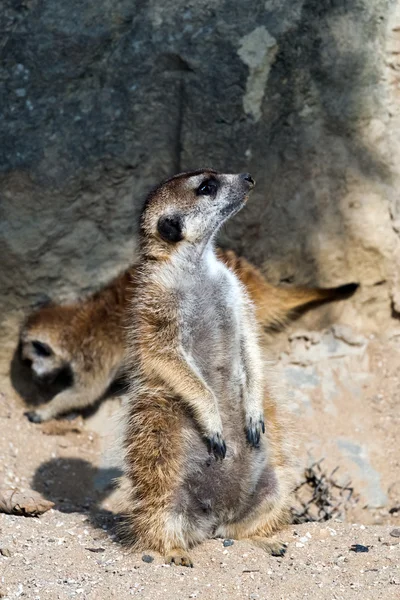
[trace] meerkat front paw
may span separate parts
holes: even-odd
[[[37,411],[28,411],[23,414],[27,417],[30,422],[35,423],[40,423],[44,421],[44,420]]]
[[[222,434],[216,432],[213,436],[206,437],[206,441],[209,453],[214,455],[217,460],[223,460],[226,455],[226,446],[225,442],[222,437]]]
[[[43,409],[42,410],[38,409],[36,410],[28,411],[23,414],[28,418],[29,422],[36,423],[42,423],[50,420],[55,417],[51,414],[49,414],[47,410]]]
[[[251,416],[247,417],[245,430],[248,443],[253,447],[258,448],[260,444],[261,434],[265,434],[265,426],[264,419],[263,415],[259,415],[259,417],[255,418]]]

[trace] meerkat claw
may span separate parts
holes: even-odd
[[[278,542],[275,544],[271,544],[270,551],[271,556],[276,557],[281,557],[285,556],[287,549],[288,545],[286,543]]]
[[[42,417],[36,412],[34,411],[29,411],[24,413],[30,422],[35,423],[42,423],[43,421]]]
[[[219,433],[212,435],[212,437],[206,437],[208,452],[214,454],[215,458],[221,460],[225,459],[226,453],[226,445],[224,441]]]
[[[175,549],[170,552],[165,558],[166,564],[178,566],[182,566],[186,567],[193,568],[193,563],[191,557],[183,550],[179,549]]]
[[[265,432],[265,425],[264,421],[262,417],[257,421],[259,422],[254,422],[252,417],[249,417],[248,422],[246,429],[246,437],[249,444],[254,447],[258,448],[260,443],[261,433],[264,434]]]
[[[261,548],[269,554],[274,557],[283,557],[287,550],[288,544],[279,540],[273,541],[268,538],[261,537],[255,536],[257,537],[252,538],[253,543],[257,546]]]

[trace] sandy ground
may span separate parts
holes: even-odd
[[[330,522],[329,527],[314,524],[301,525],[286,531],[284,537],[290,544],[286,558],[273,558],[245,542],[235,542],[233,546],[224,549],[222,540],[210,541],[193,550],[194,568],[172,567],[163,564],[159,556],[150,553],[153,563],[144,562],[141,554],[133,554],[123,548],[105,532],[93,526],[87,515],[78,513],[64,514],[53,510],[39,519],[22,519],[3,515],[0,521],[3,543],[11,552],[11,558],[2,558],[1,592],[8,598],[63,599],[77,597],[100,600],[135,596],[145,600],[183,598],[225,599],[232,598],[256,600],[269,598],[280,599],[319,598],[328,599],[398,599],[400,595],[400,546],[398,538],[390,537],[390,527],[350,525]],[[355,552],[350,549],[353,544],[363,545],[367,552]]]
[[[346,345],[334,344],[331,337],[306,335],[291,341],[278,363],[289,390],[288,399],[302,434],[298,449],[303,463],[324,457],[328,471],[339,465],[338,478],[351,479],[358,502],[349,506],[343,522],[308,523],[291,527],[280,536],[290,544],[285,558],[272,558],[244,541],[224,548],[223,540],[212,540],[193,550],[194,569],[166,566],[159,555],[149,552],[153,561],[144,563],[141,554],[133,553],[121,543],[116,533],[117,516],[114,510],[113,478],[118,474],[118,457],[109,453],[115,432],[113,417],[118,401],[112,399],[104,403],[94,415],[87,419],[64,420],[41,425],[32,424],[23,416],[24,408],[18,396],[6,380],[0,383],[0,486],[34,490],[55,503],[54,508],[37,519],[0,514],[0,598],[59,599],[78,597],[91,599],[126,598],[136,595],[144,599],[165,598],[203,598],[296,599],[300,598],[353,599],[400,598],[400,537],[395,537],[400,525],[399,391],[400,337],[397,333],[384,340],[347,340]]]

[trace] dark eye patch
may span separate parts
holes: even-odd
[[[209,196],[215,195],[218,189],[218,183],[216,179],[214,178],[211,178],[204,180],[199,186],[196,191],[197,196],[198,195],[202,195]]]
[[[33,341],[32,342],[32,346],[38,356],[47,357],[52,356],[53,352],[49,345],[46,344],[42,342],[35,340]]]
[[[160,217],[157,227],[159,235],[166,241],[173,243],[176,243],[182,240],[184,236],[182,230],[183,228],[181,216],[177,215],[170,216],[166,216]]]

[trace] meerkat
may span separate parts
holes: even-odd
[[[132,265],[102,289],[81,301],[66,305],[52,304],[42,307],[29,315],[21,329],[19,340],[20,357],[30,364],[33,377],[42,389],[49,388],[59,374],[68,373],[69,385],[48,402],[26,413],[31,422],[43,422],[73,410],[83,409],[96,403],[118,377],[123,378],[125,351],[125,330],[130,301],[134,286],[136,265]],[[266,331],[285,324],[293,313],[310,304],[344,298],[351,294],[358,285],[353,284],[327,289],[300,287],[279,287],[271,285],[257,268],[244,258],[236,255],[232,250],[216,249],[217,257],[236,274],[245,286],[255,306],[257,320]]]
[[[19,353],[22,360],[29,362],[33,377],[42,387],[51,385],[59,374],[68,369],[70,376],[70,385],[60,391],[48,402],[27,413],[28,419],[35,423],[43,422],[75,409],[83,409],[92,405],[102,397],[109,387],[123,371],[125,350],[124,337],[124,320],[130,295],[131,270],[127,270],[100,291],[80,302],[68,305],[50,305],[42,307],[29,316],[21,329],[19,343]]]
[[[131,383],[126,409],[126,421],[123,445],[125,449],[123,488],[126,498],[126,532],[133,540],[134,547],[152,549],[164,554],[167,563],[192,566],[189,549],[209,537],[247,538],[274,555],[283,555],[285,544],[271,541],[270,536],[286,524],[293,473],[289,436],[264,377],[264,364],[258,340],[258,328],[253,304],[240,279],[216,256],[213,239],[224,222],[243,208],[254,182],[249,174],[233,175],[206,170],[177,175],[163,183],[148,196],[141,217],[140,266],[135,275],[135,293],[131,304],[128,346]]]

